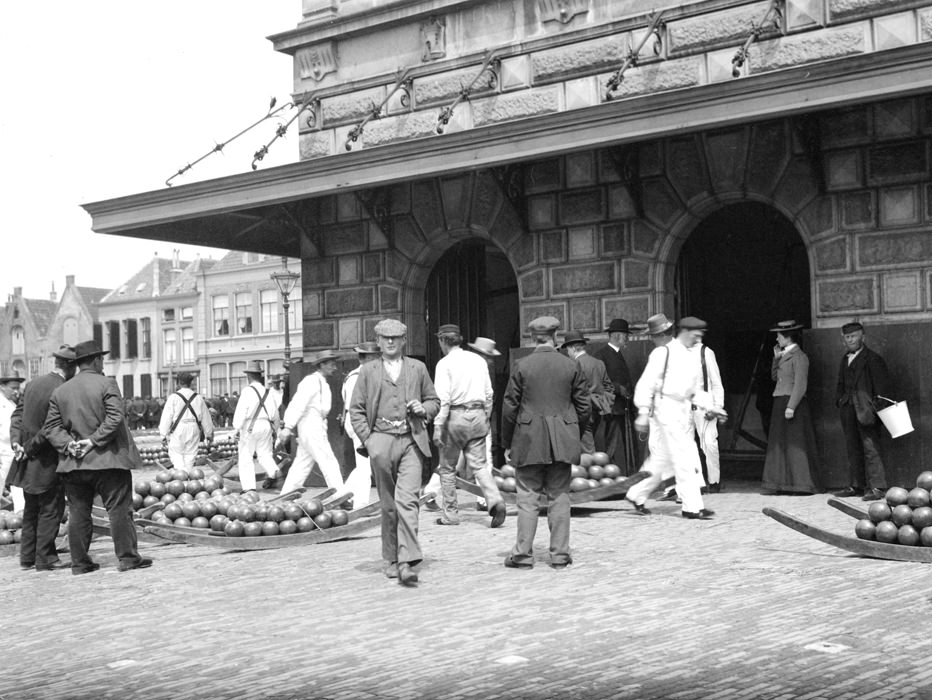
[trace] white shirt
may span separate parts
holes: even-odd
[[[10,433],[11,425],[11,417],[16,405],[4,395],[0,394],[0,453],[8,455],[12,455],[12,446]]]
[[[486,361],[476,353],[464,351],[461,347],[455,346],[437,363],[434,386],[440,401],[440,409],[434,421],[435,425],[441,426],[445,425],[451,406],[479,402],[484,403],[487,414],[491,412],[493,400],[493,391]]]
[[[190,401],[199,422],[206,438],[211,438],[213,434],[213,425],[206,402],[200,395],[195,396],[195,392],[190,387],[181,387],[177,392],[170,395],[167,399],[162,411],[159,427],[160,436],[167,437],[178,416],[182,415],[181,422],[195,422],[195,416],[187,409],[184,400],[177,394],[182,394]]]
[[[724,389],[716,357],[713,350],[699,342],[689,351],[695,354],[699,367],[700,383],[702,379],[702,348],[705,347],[705,361],[708,379],[708,387],[705,389],[711,394],[715,408],[724,408]]]
[[[349,417],[349,407],[358,378],[360,369],[360,366],[357,367],[350,371],[345,378],[342,386],[341,393],[344,409],[344,429],[347,435],[352,439],[355,435]]]
[[[709,409],[713,406],[712,395],[702,390],[702,374],[698,359],[679,339],[673,339],[664,346],[657,347],[650,353],[647,364],[635,387],[634,401],[640,413],[648,413],[654,405],[655,395],[658,400],[663,397],[685,402],[690,402],[702,408]]]
[[[332,397],[328,382],[319,371],[315,371],[301,380],[293,397],[285,410],[283,422],[286,428],[293,431],[297,428],[300,433],[300,423],[307,417],[315,418],[318,422],[329,414],[332,402]]]
[[[847,362],[849,366],[861,351],[862,350],[864,346],[862,345],[858,350],[852,353],[848,353],[847,356]]]
[[[266,388],[261,382],[253,381],[242,391],[236,406],[232,426],[235,430],[243,432],[248,429],[257,408],[260,404],[260,397],[265,396]],[[260,409],[255,422],[271,421],[274,426],[278,424],[280,400],[275,392],[270,391],[264,402],[264,410]]]

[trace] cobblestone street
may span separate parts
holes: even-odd
[[[755,484],[728,483],[726,491],[706,499],[718,517],[704,522],[683,520],[674,503],[656,503],[652,517],[640,517],[619,500],[573,510],[572,539],[574,566],[559,572],[546,565],[546,519],[538,529],[537,566],[526,572],[502,567],[516,532],[513,510],[502,529],[489,530],[487,515],[473,511],[469,495],[461,527],[438,527],[431,512],[421,511],[424,558],[417,589],[407,589],[382,576],[377,528],[359,539],[287,549],[230,553],[184,545],[140,545],[156,564],[149,569],[118,574],[109,538],[95,540],[91,554],[103,565],[98,573],[76,577],[67,572],[21,572],[11,550],[0,561],[4,654],[0,676],[0,698],[297,698],[892,698],[932,698],[932,641],[925,627],[930,610],[929,565],[861,559],[791,531],[760,514],[765,504],[780,508],[836,532],[853,535],[854,520],[825,505],[826,497],[759,496]]]

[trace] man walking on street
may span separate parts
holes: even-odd
[[[529,325],[530,334],[536,346],[533,352],[519,361],[514,367],[503,399],[502,418],[502,440],[507,457],[516,469],[518,517],[516,543],[503,565],[510,568],[531,569],[534,561],[533,547],[542,495],[549,497],[548,522],[550,533],[550,566],[560,570],[572,563],[569,544],[570,526],[569,488],[571,480],[571,464],[578,464],[581,451],[580,437],[589,419],[589,400],[585,377],[576,362],[555,351],[555,333],[559,325],[558,319],[544,316],[533,320]]]
[[[206,441],[209,445],[213,438],[214,427],[207,404],[204,399],[191,388],[194,378],[193,373],[183,371],[178,374],[179,389],[169,396],[161,413],[159,429],[163,444],[167,444],[169,458],[173,466],[178,469],[190,470],[194,467],[199,444]]]
[[[849,497],[863,494],[862,500],[869,501],[883,499],[887,487],[885,469],[880,452],[880,423],[873,404],[879,396],[888,397],[890,389],[889,373],[885,362],[881,356],[866,346],[864,328],[860,322],[851,322],[842,327],[843,340],[847,351],[840,365],[835,397],[844,434],[849,465],[849,485],[834,495],[841,497]]]
[[[23,489],[25,501],[20,549],[20,564],[22,569],[42,571],[70,568],[72,562],[62,562],[57,554],[56,541],[65,506],[64,497],[57,473],[58,453],[49,442],[44,428],[48,413],[50,397],[54,390],[73,377],[76,371],[74,347],[63,345],[53,355],[56,366],[51,373],[36,378],[27,383],[12,416],[11,439],[17,461],[10,482]]]
[[[440,408],[434,423],[434,442],[440,452],[439,471],[442,493],[442,516],[436,521],[443,525],[459,525],[459,520],[456,481],[456,469],[460,453],[464,456],[468,480],[475,479],[481,488],[492,520],[490,525],[493,529],[502,525],[506,516],[505,503],[492,477],[487,460],[487,444],[494,396],[486,361],[477,354],[465,351],[461,347],[463,339],[459,327],[454,324],[446,324],[439,327],[437,337],[443,356],[437,364],[435,375],[435,388],[440,401]]]
[[[372,470],[369,456],[364,454],[363,444],[353,429],[349,413],[349,407],[362,365],[379,358],[380,352],[378,345],[373,342],[365,342],[357,345],[354,349],[357,354],[359,365],[353,369],[346,375],[341,388],[341,395],[343,403],[343,410],[341,421],[345,434],[353,442],[355,466],[346,479],[346,489],[353,493],[353,506],[357,509],[367,506],[370,501],[372,482]]]
[[[603,362],[587,353],[586,349],[587,339],[579,331],[571,331],[566,334],[562,347],[566,349],[568,357],[575,360],[586,378],[590,407],[590,419],[582,435],[581,441],[583,453],[591,453],[595,451],[595,444],[593,432],[595,423],[601,416],[610,419],[614,404],[614,389]]]
[[[595,422],[594,430],[597,445],[609,455],[610,460],[621,468],[623,474],[631,474],[636,470],[634,445],[629,443],[631,437],[629,407],[633,389],[633,382],[622,352],[627,343],[629,325],[626,319],[613,319],[606,330],[608,334],[608,343],[592,355],[603,362],[614,389],[614,401],[610,415],[592,417]]]
[[[274,436],[279,424],[279,406],[275,396],[265,386],[263,382],[264,370],[260,361],[254,359],[248,363],[244,373],[249,381],[237,403],[232,426],[238,436],[238,466],[240,482],[244,492],[256,491],[256,476],[254,455],[269,479],[277,478],[279,470],[273,456]]]
[[[108,513],[114,550],[119,560],[118,571],[127,571],[151,566],[152,560],[138,555],[136,530],[132,517],[132,498],[133,488],[130,470],[141,463],[140,456],[128,428],[123,409],[123,402],[115,380],[102,375],[104,351],[93,341],[84,341],[75,347],[75,358],[79,374],[55,389],[51,396],[45,430],[50,442],[60,454],[58,470],[69,505],[69,539],[72,573],[76,575],[95,571],[101,567],[87,555],[92,535],[91,509],[95,496],[99,496]]]
[[[370,457],[381,504],[381,525],[382,555],[387,564],[385,573],[388,578],[398,578],[401,584],[410,586],[418,583],[418,574],[412,569],[422,561],[422,553],[418,540],[419,494],[424,461],[430,458],[430,445],[427,424],[438,414],[439,402],[425,365],[421,362],[403,355],[407,329],[403,323],[392,319],[383,319],[374,328],[382,360],[364,364],[361,368],[350,406],[350,415],[352,426]]]
[[[699,446],[705,458],[709,493],[719,493],[721,489],[720,470],[720,457],[718,441],[718,420],[715,415],[724,411],[724,389],[715,353],[701,341],[707,328],[695,328],[694,333],[698,334],[699,339],[691,350],[698,359],[702,380],[702,389],[711,395],[714,412],[708,412],[694,405],[692,411],[693,424],[699,439]]]

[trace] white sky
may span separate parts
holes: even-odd
[[[266,36],[293,28],[301,19],[301,0],[87,0],[83,2],[10,0],[0,3],[0,155],[4,164],[1,302],[19,285],[29,298],[47,298],[52,282],[60,293],[67,274],[75,274],[77,285],[114,288],[131,276],[156,253],[169,258],[177,244],[94,234],[80,204],[162,188],[168,177],[263,116],[273,95],[281,105],[289,101],[292,87],[292,57],[275,52]],[[254,151],[271,139],[278,121],[268,120],[173,181],[173,185],[249,171]],[[297,160],[297,120],[258,166],[263,169]],[[180,245],[183,259],[223,255],[224,251]]]

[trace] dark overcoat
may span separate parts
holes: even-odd
[[[25,450],[25,459],[14,462],[8,482],[22,488],[27,493],[34,495],[44,493],[57,485],[56,471],[59,459],[58,451],[49,443],[44,427],[47,416],[50,398],[54,390],[65,382],[65,378],[56,371],[29,381],[26,385],[11,418],[11,442],[19,443]]]
[[[892,399],[889,394],[891,390],[888,370],[885,362],[882,357],[864,345],[861,350],[851,363],[850,368],[847,359],[847,355],[843,356],[840,363],[836,391],[836,406],[840,407],[851,402],[851,393],[858,391],[866,392],[872,399],[878,396]],[[846,390],[846,373],[849,369],[853,374],[853,386],[849,387],[850,391]],[[878,408],[883,408],[889,404],[885,403],[878,404]]]
[[[612,413],[618,415],[626,413],[630,398],[633,394],[634,385],[624,357],[621,351],[617,351],[607,344],[592,355],[603,362],[614,389],[614,401]]]
[[[586,377],[576,362],[558,352],[551,345],[540,345],[531,353],[517,362],[509,379],[502,406],[502,445],[511,451],[511,461],[516,466],[560,462],[578,464],[581,452],[580,437],[588,422],[590,410]]]

